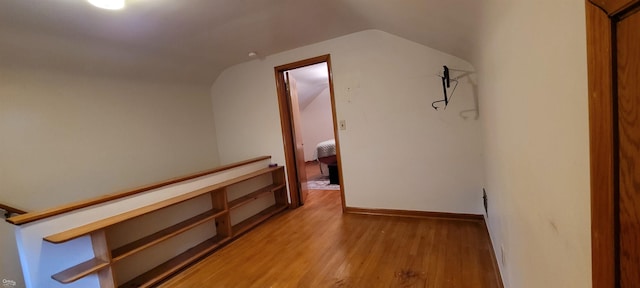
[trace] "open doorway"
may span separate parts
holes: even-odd
[[[275,67],[275,73],[277,86],[286,162],[292,209],[305,204],[309,190],[340,190],[342,206],[344,212],[344,194],[341,167],[339,143],[337,135],[337,124],[335,110],[335,101],[332,82],[330,56],[326,55]]]

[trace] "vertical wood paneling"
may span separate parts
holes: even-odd
[[[591,165],[593,287],[636,287],[640,281],[640,209],[640,15],[638,7],[639,0],[591,0],[586,6],[589,82]]]
[[[605,13],[588,1],[586,5],[587,23],[587,43],[589,90],[591,176],[591,206],[592,238],[592,271],[593,287],[609,287],[615,281],[615,236],[614,232],[615,212],[614,207],[613,120],[612,49],[611,22]]]
[[[640,263],[640,80],[638,76],[640,72],[640,13],[634,13],[633,15],[626,17],[617,24],[617,43],[618,107],[619,147],[619,193],[620,197],[619,210],[620,232],[620,281],[621,287],[636,287],[640,282],[640,275],[639,271]]]

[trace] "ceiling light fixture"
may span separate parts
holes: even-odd
[[[103,9],[114,10],[118,10],[124,8],[125,4],[125,0],[88,0],[88,2],[95,6]]]

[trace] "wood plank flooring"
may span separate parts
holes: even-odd
[[[307,179],[310,180],[318,178],[323,175],[322,174],[320,169],[320,162],[311,161],[310,162],[306,162],[305,168],[306,174]],[[328,171],[325,171],[325,175],[328,175]],[[327,169],[329,168],[325,168],[325,170]]]
[[[487,233],[483,221],[401,218],[363,215],[341,214],[339,191],[310,190],[308,203],[301,208],[283,213],[244,235],[239,239],[163,283],[160,287],[370,287],[431,287],[436,288],[459,287],[503,287],[497,278]]]

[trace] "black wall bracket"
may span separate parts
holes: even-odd
[[[440,109],[438,108],[443,108],[445,111],[454,93],[458,83],[457,79],[451,79],[450,76],[449,69],[446,65],[444,66],[443,67],[443,75],[441,76],[440,77],[442,81],[443,92],[444,98],[443,100],[439,100],[432,102],[432,107],[436,110]],[[451,83],[452,81],[456,83],[455,84],[452,91],[451,92],[449,96],[447,92],[450,87],[451,87]],[[436,104],[441,103],[444,102],[444,105],[438,105]]]

